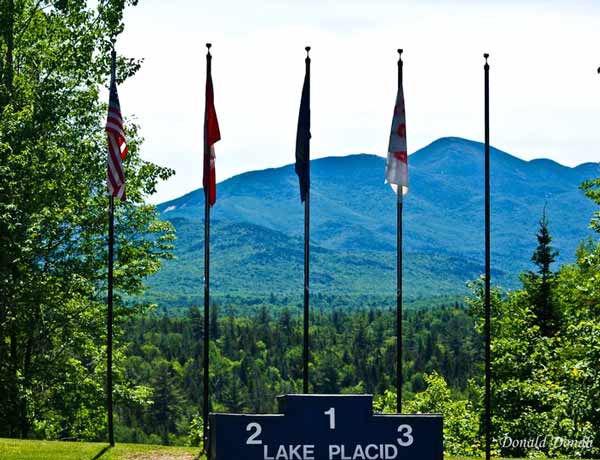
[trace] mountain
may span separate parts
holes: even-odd
[[[404,202],[404,251],[405,295],[408,302],[423,298],[466,293],[465,283],[483,273],[484,144],[459,138],[441,138],[409,157],[410,191]],[[330,157],[311,161],[311,292],[315,295],[345,295],[392,299],[395,291],[396,197],[383,180],[385,159],[374,155],[359,154],[342,157]],[[270,293],[299,299],[302,291],[303,236],[303,207],[299,200],[297,179],[292,164],[284,167],[244,173],[219,184],[217,203],[213,209],[211,281],[214,295],[264,296]],[[582,181],[600,175],[598,164],[588,163],[572,168],[547,160],[525,161],[502,151],[491,148],[492,261],[494,282],[507,287],[517,287],[519,271],[531,268],[530,256],[536,244],[535,233],[545,205],[561,263],[572,261],[578,243],[591,234],[587,226],[595,207],[578,188]],[[172,221],[177,230],[176,259],[167,263],[159,273],[150,279],[150,297],[159,302],[180,306],[202,303],[203,239],[204,192],[200,189],[158,206],[162,218]]]

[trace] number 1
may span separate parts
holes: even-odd
[[[336,408],[332,407],[330,409],[324,412],[324,415],[329,415],[329,428],[332,430],[336,429],[335,428],[335,409]]]

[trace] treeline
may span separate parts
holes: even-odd
[[[145,317],[132,320],[126,328],[127,356],[124,361],[124,373],[134,386],[151,386],[146,406],[137,401],[118,405],[119,421],[118,434],[121,441],[142,442],[180,443],[189,441],[190,424],[198,426],[194,418],[201,412],[202,394],[203,318],[198,308],[190,308],[185,317]],[[226,412],[276,412],[275,396],[302,391],[302,320],[288,309],[275,314],[263,307],[250,317],[218,316],[215,305],[211,321],[210,380],[211,410]],[[311,320],[311,347],[310,388],[315,393],[371,393],[383,395],[385,391],[395,388],[396,337],[395,332],[395,312],[391,310],[370,309],[351,312],[340,310],[313,313]],[[468,380],[479,373],[478,363],[482,345],[471,318],[465,308],[455,305],[432,310],[411,310],[404,314],[404,391],[407,398],[425,389],[425,375],[436,370],[450,382],[457,395],[465,392]]]
[[[266,293],[239,292],[234,294],[218,292],[211,292],[211,301],[221,307],[220,315],[246,316],[255,314],[263,307],[268,308],[273,315],[279,315],[284,309],[293,312],[302,311],[302,292],[295,295],[277,294],[272,292]],[[396,297],[388,295],[350,294],[311,292],[310,306],[311,310],[324,311],[336,310],[353,311],[360,311],[372,309],[390,310],[396,308]],[[190,297],[170,296],[164,284],[156,282],[156,275],[148,280],[149,289],[135,299],[157,306],[154,313],[160,316],[186,316],[191,306],[204,304],[202,293]],[[458,304],[464,304],[465,295],[468,291],[465,286],[465,294],[459,295],[435,295],[408,297],[403,298],[403,308],[407,310],[428,309]],[[160,291],[160,299],[155,295],[156,291]]]

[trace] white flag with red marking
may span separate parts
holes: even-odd
[[[408,166],[406,134],[404,97],[402,85],[399,85],[391,128],[386,167],[386,182],[390,184],[394,191],[398,194],[398,187],[401,186],[403,195],[408,192]]]

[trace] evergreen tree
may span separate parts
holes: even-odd
[[[152,400],[151,419],[152,427],[160,435],[162,443],[166,445],[170,444],[169,434],[176,433],[178,422],[183,412],[183,407],[184,399],[180,389],[180,377],[170,362],[161,360],[155,366],[153,382],[153,386],[155,390]]]
[[[210,329],[209,336],[210,340],[218,340],[220,336],[219,321],[218,323],[219,313],[219,309],[217,304],[213,303],[211,307],[210,314]]]
[[[530,272],[529,281],[526,286],[530,292],[533,300],[533,312],[537,319],[537,323],[543,336],[549,337],[555,335],[559,326],[560,317],[552,297],[552,286],[555,276],[550,267],[555,261],[559,253],[555,248],[551,246],[552,238],[548,226],[548,221],[545,207],[539,223],[539,228],[536,236],[538,244],[533,254],[531,259],[537,267],[537,273]]]

